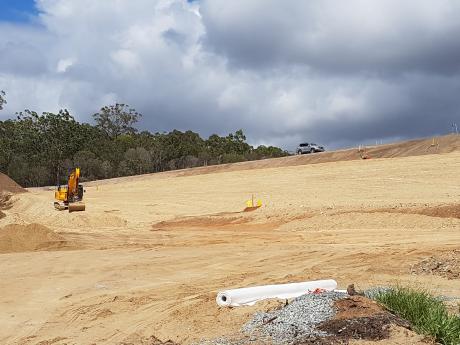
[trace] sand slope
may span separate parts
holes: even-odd
[[[353,148],[320,153],[299,155],[261,160],[217,165],[204,167],[190,168],[151,174],[117,178],[90,182],[85,183],[85,185],[96,185],[122,183],[127,180],[142,180],[146,176],[154,176],[163,178],[209,174],[225,172],[295,166],[313,164],[357,160],[362,160],[362,155],[364,154],[371,159],[404,157],[439,154],[442,154],[460,151],[460,135],[447,135],[437,137],[400,142],[382,145],[374,146],[361,147],[361,152],[358,148]]]
[[[23,193],[27,191],[19,185],[6,175],[0,172],[0,194],[5,193]]]
[[[5,253],[47,250],[52,250],[61,249],[68,245],[68,244],[64,237],[55,233],[43,225],[35,224],[26,225],[10,224],[1,229],[0,230],[0,254]]]
[[[364,155],[369,159],[404,157],[426,155],[447,153],[460,151],[460,135],[447,135],[425,139],[419,139],[376,146],[361,147],[320,153],[299,155],[274,159],[228,164],[190,169],[185,169],[176,173],[177,176],[188,176],[198,174],[204,174],[229,171],[247,170],[268,168],[294,166],[312,164],[356,160],[361,160]]]
[[[15,197],[13,206],[0,221],[0,228],[12,224],[41,224],[74,246],[73,250],[34,250],[0,254],[0,324],[0,344],[144,344],[152,335],[163,341],[169,339],[185,344],[234,332],[256,311],[268,307],[263,304],[248,308],[218,309],[214,299],[219,289],[327,278],[336,278],[341,288],[352,282],[359,288],[396,283],[420,284],[442,295],[460,296],[459,280],[412,270],[419,263],[431,255],[460,249],[460,220],[457,213],[460,200],[460,151],[448,153],[384,159],[354,160],[306,165],[259,167],[251,170],[228,169],[217,174],[158,174],[105,181],[96,181],[86,186],[86,212],[70,213],[53,210],[53,190],[35,189]],[[242,212],[251,193],[262,200],[265,206],[253,212]],[[303,160],[304,156],[286,158]],[[398,341],[404,343],[404,334]]]

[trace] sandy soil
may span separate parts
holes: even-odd
[[[0,194],[2,194],[6,192],[11,193],[23,193],[27,191],[15,182],[7,176],[0,172]]]
[[[370,286],[399,283],[421,285],[443,295],[460,296],[459,280],[431,274],[411,274],[411,267],[427,257],[460,249],[460,220],[457,212],[460,202],[460,151],[451,153],[400,158],[360,160],[283,167],[267,168],[265,162],[258,168],[185,176],[162,174],[89,183],[86,190],[87,211],[78,213],[59,212],[53,209],[53,191],[44,189],[31,189],[29,193],[15,195],[13,207],[3,211],[7,216],[0,220],[0,226],[40,224],[58,235],[59,245],[49,240],[51,235],[41,227],[45,240],[32,247],[11,244],[0,255],[0,344],[142,344],[151,336],[186,344],[234,332],[256,311],[267,307],[266,303],[244,308],[219,309],[215,302],[216,292],[222,289],[262,284],[301,281],[310,279],[335,278],[343,289],[352,282],[360,289]],[[264,201],[264,207],[252,212],[241,212],[252,194]],[[25,227],[15,228],[9,234],[12,239],[16,230],[23,239]],[[405,344],[402,330],[398,335],[398,341]]]

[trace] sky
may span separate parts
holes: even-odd
[[[27,22],[37,15],[37,12],[34,0],[0,0],[0,21],[17,22]]]
[[[214,133],[223,135],[242,128],[251,144],[277,145],[292,151],[299,142],[315,142],[334,148],[446,134],[452,131],[452,123],[460,123],[460,2],[456,0],[347,0],[282,0],[115,0],[105,1],[83,0],[0,0],[0,90],[6,90],[8,103],[0,113],[0,120],[14,117],[15,112],[26,109],[55,112],[66,107],[81,122],[91,122],[93,114],[103,106],[115,103],[127,103],[143,114],[139,129],[152,131],[193,130],[206,137]]]

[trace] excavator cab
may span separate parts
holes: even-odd
[[[76,169],[72,171],[68,179],[67,185],[58,185],[57,189],[55,192],[55,199],[54,205],[57,210],[64,210],[68,209],[70,213],[71,212],[80,211],[85,211],[85,205],[82,200],[84,192],[83,186],[79,184],[80,172],[80,168],[76,168]]]

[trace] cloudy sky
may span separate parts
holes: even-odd
[[[0,121],[25,108],[41,111],[56,111],[61,108],[69,108],[78,120],[90,123],[92,114],[104,105],[119,102],[129,103],[144,115],[139,127],[153,131],[193,129],[205,137],[213,133],[224,134],[243,127],[251,144],[274,144],[292,151],[300,140],[319,142],[330,148],[448,133],[454,121],[460,125],[460,0],[310,0],[194,0],[36,0],[0,0],[0,89],[6,90],[8,103],[0,115]]]

